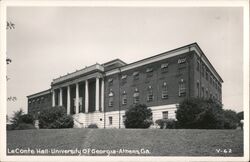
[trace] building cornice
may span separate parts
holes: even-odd
[[[51,93],[51,89],[47,89],[49,90],[42,91],[28,96],[26,97],[29,99],[35,98],[43,95],[47,95],[47,94]]]
[[[104,67],[101,65],[97,63],[93,65],[77,71],[66,75],[60,77],[55,79],[53,79],[52,84],[52,85],[56,84],[69,80],[73,78],[75,78],[79,76],[81,76],[85,74],[86,74],[86,75],[91,73],[92,71],[94,72],[98,71],[102,72],[104,71]]]
[[[218,80],[221,82],[223,82],[222,78],[219,75],[216,71],[215,69],[204,54],[200,47],[199,47],[197,43],[193,43],[188,45],[166,52],[141,60],[128,64],[118,68],[116,68],[106,72],[105,75],[108,76],[121,72],[123,72],[129,70],[145,65],[155,62],[165,59],[180,55],[191,51],[195,51],[198,56],[203,56],[201,57],[209,69],[217,79]]]

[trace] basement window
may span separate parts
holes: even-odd
[[[109,125],[112,125],[113,123],[112,117],[109,117]]]

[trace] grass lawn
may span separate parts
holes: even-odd
[[[68,153],[67,151],[73,150],[80,150],[82,155],[100,155],[105,156],[111,153],[110,155],[121,156],[133,156],[137,155],[144,156],[243,156],[243,130],[200,130],[168,129],[164,130],[158,129],[42,129],[38,130],[25,130],[7,131],[7,149],[8,155],[18,155],[10,150],[18,149],[31,149],[35,150],[35,154],[44,155],[38,153],[36,149],[46,149],[50,151],[45,151],[45,155],[79,155],[73,152]],[[54,148],[60,151],[65,151],[67,152],[53,152]],[[23,154],[30,155],[30,153],[25,153]]]

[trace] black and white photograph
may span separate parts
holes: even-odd
[[[53,161],[64,160],[123,161],[241,161],[249,161],[249,0],[231,1],[155,1],[79,1],[20,1],[0,1],[1,13],[0,29],[1,35],[1,115],[1,161],[33,161],[40,160]]]

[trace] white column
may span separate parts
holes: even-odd
[[[62,106],[63,105],[62,98],[62,88],[60,88],[59,99],[59,106]]]
[[[89,93],[88,84],[88,80],[86,80],[85,83],[85,112],[88,113],[89,107]]]
[[[56,106],[55,105],[55,90],[53,88],[52,93],[52,107]]]
[[[96,98],[95,103],[95,111],[99,111],[99,94],[100,96],[99,91],[100,93],[99,84],[99,79],[97,76],[96,81],[96,95],[95,100]]]
[[[70,86],[67,86],[67,114],[70,114]]]
[[[101,87],[101,111],[104,112],[104,78],[102,78]]]
[[[76,91],[75,104],[76,109],[75,113],[78,114],[79,112],[79,85],[80,84],[76,83]]]

